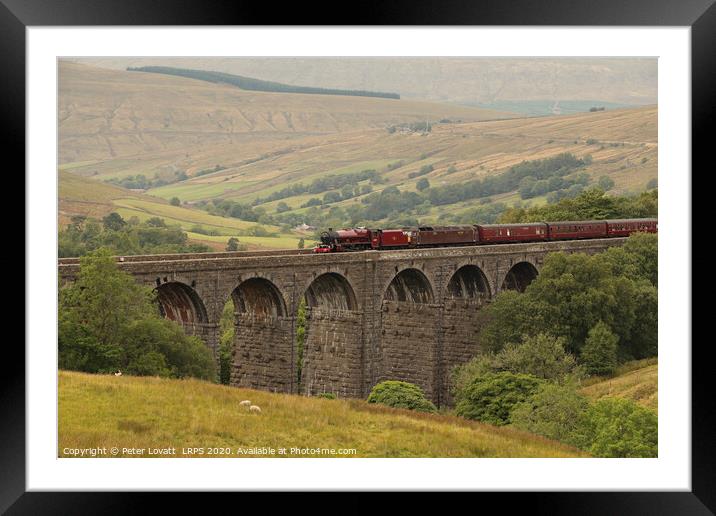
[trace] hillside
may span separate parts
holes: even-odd
[[[657,103],[657,60],[653,58],[556,58],[392,57],[320,57],[254,57],[178,58],[156,57],[98,57],[80,59],[85,63],[122,70],[129,66],[161,65],[219,71],[296,85],[398,92],[402,97],[442,102],[498,103],[502,101],[588,101],[641,105]]]
[[[236,236],[251,249],[273,248],[280,249],[290,248],[295,249],[301,234],[283,233],[277,226],[265,225],[261,227],[277,236],[253,236],[249,234],[256,223],[241,220],[210,215],[204,211],[180,206],[173,206],[163,199],[142,194],[73,174],[59,169],[58,216],[59,229],[63,229],[74,215],[81,215],[97,219],[101,218],[113,211],[119,213],[125,220],[136,216],[141,222],[153,217],[160,217],[168,223],[181,226],[188,234],[190,241],[203,243],[217,250],[224,250],[228,239]],[[216,234],[212,236],[195,232],[196,228]]]
[[[635,363],[626,364],[623,371],[617,371],[616,377],[595,380],[584,387],[582,393],[593,399],[600,399],[606,397],[618,397],[630,399],[649,409],[658,411],[658,365],[655,358]]]
[[[147,448],[175,446],[180,454],[181,447],[274,447],[355,449],[357,457],[577,457],[586,455],[576,449],[524,432],[482,424],[447,415],[429,415],[371,405],[361,400],[331,400],[240,389],[194,380],[174,380],[154,378],[88,374],[60,371],[58,393],[59,432],[58,455],[64,457],[63,448],[118,447],[144,448],[145,452],[138,456],[148,456]],[[250,413],[238,403],[247,398],[262,408],[261,414]]]
[[[234,146],[234,160],[252,158],[246,152],[247,146],[256,151],[256,157],[267,151],[274,139],[291,140],[298,136],[352,131],[401,123],[456,117],[471,121],[507,117],[505,113],[483,109],[416,101],[376,98],[245,91],[229,85],[209,83],[193,79],[155,74],[103,69],[61,60],[59,64],[59,164],[77,164],[76,171],[92,175],[92,165],[99,165],[98,173],[102,174],[102,161],[142,155],[144,169],[160,166],[186,168],[192,165],[184,159],[206,146],[221,143]]]
[[[441,186],[499,173],[522,161],[549,158],[567,152],[579,157],[590,155],[594,161],[585,170],[595,182],[603,174],[615,181],[614,194],[630,191],[642,191],[649,180],[657,177],[658,157],[656,138],[657,108],[647,108],[589,113],[559,117],[545,117],[472,123],[436,123],[428,135],[400,132],[390,134],[383,130],[372,130],[315,138],[304,138],[290,146],[277,142],[275,154],[249,163],[236,163],[231,147],[213,147],[212,158],[227,169],[153,190],[148,193],[165,198],[176,196],[188,201],[206,200],[218,197],[248,202],[295,183],[306,183],[329,174],[343,174],[371,168],[383,173],[386,182],[373,190],[396,186],[403,190],[415,190],[416,179],[409,176],[429,164],[434,170],[425,176],[432,186]],[[295,210],[311,195],[281,199]],[[469,202],[467,206],[448,206],[432,213],[447,212],[474,204]],[[337,205],[343,206],[360,201],[359,196]],[[516,201],[518,197],[503,196],[493,199]],[[277,203],[267,203],[264,207],[271,212]]]

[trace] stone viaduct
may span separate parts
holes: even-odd
[[[523,290],[537,275],[547,253],[556,251],[594,253],[624,242],[622,238],[578,241],[316,254],[308,251],[283,251],[135,256],[117,258],[122,269],[134,275],[139,282],[155,287],[162,314],[182,324],[188,333],[199,336],[217,353],[220,317],[227,301],[232,299],[236,315],[231,380],[232,385],[278,392],[312,394],[330,392],[342,397],[366,397],[376,383],[390,378],[415,383],[438,405],[449,403],[448,382],[451,368],[470,359],[478,351],[475,336],[479,329],[477,313],[486,302],[505,289]],[[306,332],[300,385],[297,374],[296,319],[301,299],[307,300]],[[58,272],[63,281],[72,281],[78,272],[78,259],[61,259]]]

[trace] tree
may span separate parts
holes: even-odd
[[[509,344],[500,352],[496,355],[493,368],[499,370],[529,374],[539,378],[551,380],[560,380],[576,372],[577,362],[574,356],[565,351],[566,339],[562,337],[556,337],[543,333],[532,336],[523,336],[522,342],[518,344]]]
[[[612,189],[615,185],[615,184],[614,180],[610,178],[611,177],[604,175],[606,176],[601,176],[598,181],[598,185],[602,190],[606,192]]]
[[[587,373],[595,375],[608,375],[613,373],[617,365],[617,357],[619,337],[612,332],[606,324],[601,321],[589,330],[588,336],[582,349],[580,358],[585,367]]]
[[[533,334],[542,331],[553,335],[566,337],[567,349],[578,354],[591,328],[600,321],[604,321],[625,344],[630,340],[632,327],[635,321],[635,282],[627,278],[613,275],[607,262],[599,255],[591,256],[579,253],[569,255],[560,252],[548,254],[539,275],[526,289],[525,296],[532,301],[530,308],[533,310],[532,329],[527,332]]]
[[[112,212],[106,216],[102,218],[104,229],[114,231],[118,231],[122,229],[126,224],[123,218],[117,212]]]
[[[304,238],[300,238],[298,242],[297,247],[299,249],[304,249],[305,245],[305,241]]]
[[[425,178],[420,178],[416,183],[416,189],[419,191],[423,191],[430,187],[429,179]]]
[[[579,430],[582,418],[588,407],[588,400],[577,392],[573,385],[562,385],[549,383],[540,386],[539,390],[526,401],[515,404],[510,414],[510,421],[516,427],[555,440],[574,445],[578,444],[576,435]]]
[[[78,278],[74,283],[61,289],[59,295],[58,327],[59,363],[60,368],[81,370],[91,372],[107,372],[119,366],[122,353],[122,340],[126,327],[133,321],[144,317],[155,310],[152,304],[153,294],[151,289],[138,285],[132,276],[119,270],[109,250],[102,248],[81,258]]]
[[[150,217],[146,222],[147,225],[153,227],[166,227],[166,223],[165,223],[164,219],[163,219],[159,217]]]
[[[239,251],[239,239],[235,237],[230,237],[227,242],[226,251]]]
[[[276,208],[276,212],[279,213],[283,213],[291,210],[290,206],[289,206],[284,202],[282,201],[277,204]]]
[[[130,323],[124,334],[123,350],[124,354],[123,361],[125,370],[131,374],[161,376],[177,378],[193,377],[209,380],[215,380],[215,364],[213,353],[199,338],[186,335],[181,327],[174,322],[153,316],[149,316]]]
[[[173,206],[180,206],[181,204],[181,202],[179,198],[175,196],[170,199],[170,204]]]
[[[513,344],[507,344],[505,348],[496,353],[490,352],[479,354],[466,363],[453,369],[451,377],[451,392],[455,393],[463,389],[476,378],[487,373],[505,372],[530,374],[536,377],[561,382],[580,378],[583,374],[574,356],[564,350],[566,340],[562,337],[553,337],[547,334],[541,333],[534,336],[524,335],[521,343]]]
[[[618,457],[622,458],[645,457],[658,457],[658,426],[657,415],[650,410],[640,406],[631,400],[619,398],[604,398],[593,403],[587,410],[583,417],[576,433],[575,440],[579,447],[598,457]]]
[[[495,425],[505,425],[509,423],[510,413],[512,409],[517,403],[525,401],[536,392],[539,387],[544,381],[533,376],[524,374],[516,374],[508,372],[488,373],[477,377],[464,389],[457,392],[457,402],[455,411],[457,415]]]
[[[233,301],[230,298],[225,305],[220,318],[219,360],[219,383],[227,385],[230,383],[232,364],[232,351],[233,347],[235,322],[234,310],[235,310]]]
[[[368,403],[377,403],[387,405],[396,408],[402,408],[424,412],[436,412],[437,410],[433,403],[426,399],[422,389],[416,385],[407,382],[390,380],[379,383],[373,387],[370,394],[367,399]]]

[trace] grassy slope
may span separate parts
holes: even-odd
[[[202,210],[173,206],[163,199],[137,193],[105,183],[100,183],[71,173],[65,170],[59,170],[59,223],[61,228],[68,223],[72,215],[85,215],[99,219],[114,210],[127,219],[135,215],[142,221],[153,217],[160,217],[170,224],[178,224],[188,233],[191,241],[201,242],[217,249],[223,250],[229,237],[236,236],[252,249],[265,248],[296,248],[300,235],[286,234],[279,233],[277,237],[261,237],[239,236],[244,230],[257,224],[237,219],[212,216]],[[196,226],[219,232],[223,236],[208,236],[188,231]],[[268,231],[278,232],[279,228],[274,226],[264,226]]]
[[[60,60],[59,65],[59,118],[60,164],[68,164],[93,160],[99,161],[125,159],[125,168],[132,168],[131,157],[153,155],[171,158],[169,162],[180,166],[187,148],[196,149],[218,143],[242,146],[238,155],[246,159],[246,144],[260,146],[267,136],[271,139],[289,137],[296,134],[321,134],[359,130],[399,123],[460,117],[464,120],[478,120],[504,118],[507,114],[491,110],[417,101],[328,95],[306,95],[243,91],[235,87],[178,77],[103,69]],[[76,171],[91,174],[92,168],[79,166]],[[99,174],[115,173],[102,168],[100,163]]]
[[[498,428],[444,415],[426,415],[371,405],[359,400],[329,400],[240,389],[193,380],[174,380],[106,375],[93,375],[61,371],[59,377],[59,451],[66,447],[131,447],[174,446],[178,448],[195,446],[270,447],[305,447],[356,448],[358,457],[564,457],[585,456],[582,452],[550,440],[508,428]],[[238,404],[242,399],[249,399],[262,408],[262,414],[252,414]]]
[[[643,361],[628,364],[612,378],[596,379],[589,383],[582,389],[582,393],[597,400],[604,397],[619,397],[631,399],[648,408],[657,411],[658,407],[658,366],[655,359],[648,359]]]
[[[242,165],[232,167],[232,150],[225,146],[217,146],[213,155],[215,162],[227,164],[227,169],[214,174],[193,178],[180,184],[153,190],[152,194],[167,198],[174,195],[192,200],[222,197],[247,202],[289,185],[301,182],[305,184],[319,176],[373,168],[385,173],[388,182],[374,190],[394,185],[403,190],[414,190],[417,178],[410,178],[409,174],[430,163],[435,170],[425,176],[433,186],[453,183],[502,172],[520,161],[551,157],[563,152],[570,152],[580,157],[590,154],[594,161],[586,170],[595,180],[605,174],[615,181],[615,193],[643,190],[648,181],[657,176],[658,152],[656,141],[657,108],[641,108],[629,110],[583,114],[570,116],[455,124],[437,124],[429,135],[403,134],[388,134],[383,130],[366,130],[356,133],[308,137],[293,141],[289,151]],[[282,200],[298,212],[308,196],[302,195]],[[387,171],[387,164],[403,161],[405,165],[393,171]],[[466,207],[462,202],[441,210],[457,211]],[[265,206],[271,213],[275,208],[275,202]],[[277,142],[277,148],[288,149],[285,143]],[[352,199],[338,204],[342,205],[358,201]],[[447,170],[452,166],[457,170],[452,173]]]

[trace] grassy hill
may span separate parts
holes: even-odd
[[[576,449],[524,432],[482,424],[447,415],[430,415],[372,405],[360,400],[330,400],[235,388],[194,380],[174,380],[154,378],[87,374],[59,371],[59,457],[64,447],[126,447],[143,448],[173,446],[180,452],[182,447],[242,447],[355,448],[357,457],[577,457],[586,455]],[[263,413],[253,414],[238,404],[246,398],[261,407]]]
[[[220,198],[248,202],[295,183],[305,183],[329,174],[343,174],[372,168],[383,173],[386,183],[375,187],[374,192],[392,185],[404,190],[414,190],[417,179],[409,177],[425,165],[432,165],[434,170],[425,176],[432,186],[441,186],[503,172],[522,161],[548,158],[567,152],[579,157],[591,155],[594,161],[585,170],[595,182],[603,174],[615,180],[614,194],[643,190],[649,180],[657,177],[658,151],[656,140],[657,108],[650,107],[636,109],[581,114],[561,117],[547,117],[467,123],[435,124],[429,134],[403,133],[388,134],[383,130],[367,130],[355,133],[303,139],[289,148],[277,143],[282,152],[249,163],[233,165],[229,148],[216,147],[213,157],[218,163],[227,164],[227,169],[148,191],[153,195],[168,198],[175,196],[192,201]],[[311,195],[281,199],[300,213],[300,207]],[[446,206],[431,213],[449,212],[471,207],[475,202]],[[510,194],[493,197],[497,201],[515,202],[519,197]],[[342,207],[360,201],[360,196],[337,204]],[[275,202],[262,204],[270,213],[275,209]],[[544,202],[543,197],[530,202]]]
[[[180,206],[173,206],[163,199],[142,194],[73,174],[64,170],[59,170],[59,212],[58,219],[60,230],[68,223],[73,215],[82,215],[98,219],[114,211],[126,219],[136,216],[141,222],[153,217],[161,217],[169,224],[180,225],[188,234],[190,241],[203,243],[218,250],[224,250],[229,237],[236,237],[252,249],[273,248],[277,249],[296,248],[301,234],[281,232],[277,226],[263,225],[265,229],[277,236],[251,236],[247,234],[256,223],[241,220],[210,215],[204,211]],[[196,228],[218,234],[211,236],[195,232]]]
[[[643,105],[656,102],[657,93],[657,64],[655,58],[601,58],[467,57],[320,57],[213,57],[196,57],[171,58],[163,57],[93,57],[80,59],[85,63],[122,70],[129,66],[170,66],[218,71],[292,84],[331,88],[360,89],[398,92],[402,97],[444,102],[477,102],[484,103],[506,101],[560,101],[560,106],[566,107],[564,101],[595,100],[597,106],[610,102]]]
[[[600,399],[604,397],[618,397],[630,399],[654,411],[658,411],[658,369],[657,358],[625,364],[618,370],[616,376],[609,378],[597,378],[591,381],[582,389],[582,393],[594,399]]]
[[[221,144],[234,146],[234,161],[259,156],[268,150],[275,139],[291,140],[298,136],[352,131],[392,124],[459,117],[470,121],[500,118],[510,115],[493,110],[415,101],[362,97],[244,91],[230,85],[209,83],[189,78],[103,69],[61,60],[59,64],[59,163],[72,166],[79,173],[105,175],[118,172],[102,162],[124,158],[123,169],[131,168],[192,167],[195,152],[209,145]],[[140,155],[143,162],[139,166],[133,158]]]

